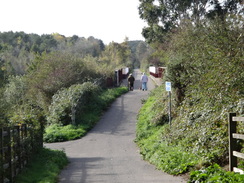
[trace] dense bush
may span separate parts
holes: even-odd
[[[86,83],[76,85],[72,85],[71,87],[60,90],[52,97],[52,102],[49,108],[49,113],[47,116],[47,123],[50,124],[57,124],[66,125],[71,123],[72,121],[72,117],[77,116],[77,114],[79,114],[77,120],[73,121],[74,125],[80,122],[82,119],[80,119],[90,106],[91,105],[93,105],[93,101],[96,101],[96,97],[100,94],[101,90],[101,88],[100,87],[89,82],[84,82]],[[79,122],[75,122],[79,120],[81,120]]]

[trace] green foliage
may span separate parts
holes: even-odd
[[[162,100],[159,100],[160,92],[163,89],[159,87],[155,90],[147,100],[141,109],[138,118],[136,134],[136,142],[140,148],[140,152],[143,156],[143,158],[156,165],[157,168],[162,170],[165,172],[176,175],[186,172],[193,166],[197,164],[197,157],[189,152],[184,151],[184,148],[177,146],[173,146],[167,145],[167,141],[163,141],[162,137],[168,125],[167,122],[168,119],[164,116],[158,116],[159,112],[162,108],[160,104]]]
[[[99,57],[104,49],[105,46],[101,40],[96,39],[92,37],[87,38],[80,38],[76,36],[70,37],[66,37],[57,33],[50,35],[42,35],[40,36],[36,34],[27,34],[23,32],[14,32],[11,31],[7,32],[0,32],[0,83],[4,82],[10,75],[21,75],[26,73],[29,68],[30,64],[32,63],[36,56],[41,55],[44,53],[56,52],[57,51],[68,53],[82,58],[88,55],[95,57]]]
[[[195,182],[204,183],[214,183],[218,182],[225,183],[240,183],[244,182],[244,175],[240,175],[240,174],[223,170],[219,165],[215,164],[213,165],[203,169],[191,172],[190,177],[189,183],[197,183]]]
[[[145,107],[145,111],[144,112],[140,114],[140,118],[138,119],[150,121],[151,124],[155,126],[166,124],[168,120],[167,109],[167,105],[166,101],[167,101],[166,95],[165,95],[162,97],[161,93],[163,86],[159,86],[161,87],[157,87],[150,95],[152,96],[144,103]],[[146,119],[143,119],[144,118]]]
[[[173,121],[172,125],[167,124],[168,119],[162,116],[160,118],[156,115],[162,110],[164,114],[167,113],[163,104],[167,103],[167,99],[162,102],[162,92],[166,93],[161,87],[157,87],[151,94],[141,109],[138,118],[137,127],[136,142],[140,148],[140,152],[144,159],[155,165],[159,169],[174,175],[185,173],[197,167],[211,164],[211,162],[220,162],[222,163],[226,161],[223,157],[227,156],[226,154],[228,145],[226,132],[227,126],[221,126],[221,124],[216,122],[212,123],[213,117],[211,112],[207,111],[202,111],[202,115],[205,117],[209,115],[212,118],[206,121],[210,121],[207,127],[204,119],[206,118],[201,118],[200,112],[195,114],[191,113],[189,117],[192,123],[188,125],[181,122],[182,118],[176,118],[177,121]],[[227,115],[222,117],[227,121]],[[210,180],[207,175],[205,176],[206,180]],[[240,180],[238,179],[230,178],[230,180]],[[204,176],[205,174],[201,175],[197,178]],[[224,170],[221,175],[225,174]],[[163,120],[165,122],[158,122]],[[165,94],[163,98],[166,98]],[[224,179],[219,179],[220,180],[226,180]]]
[[[219,3],[219,1],[205,0],[193,1],[195,0],[161,0],[157,1],[151,0],[139,0],[140,4],[138,9],[139,11],[140,18],[144,20],[148,23],[148,27],[144,27],[142,33],[145,38],[149,43],[153,43],[157,42],[162,43],[166,38],[168,32],[172,31],[176,28],[181,24],[183,24],[185,20],[190,20],[193,24],[198,23],[201,19],[205,19],[209,18],[214,19],[219,16],[223,21],[227,16],[228,14],[233,13],[243,16],[241,12],[242,6],[243,6],[241,1],[231,0]]]
[[[58,176],[60,172],[64,167],[64,166],[68,164],[68,160],[64,152],[63,151],[53,150],[52,150],[44,148],[42,150],[35,155],[27,166],[16,178],[16,182],[21,183],[34,183],[32,182],[39,183],[54,183],[58,181]]]
[[[5,122],[6,124],[5,119],[5,115],[7,111],[6,108],[3,98],[0,98],[0,126],[1,128],[4,124]],[[3,96],[3,92],[4,92],[2,88],[0,88],[0,95]]]
[[[207,26],[201,26],[195,27],[189,26],[179,32],[172,41],[170,52],[167,76],[167,80],[171,80],[174,90],[174,97],[177,103],[174,107],[175,114],[174,115],[173,130],[169,130],[164,138],[172,144],[180,144],[191,151],[204,157],[203,161],[207,164],[214,162],[225,164],[228,160],[227,158],[228,154],[227,113],[232,111],[239,112],[239,115],[243,114],[243,100],[244,88],[240,81],[244,80],[242,72],[244,68],[243,61],[243,54],[238,50],[243,50],[243,45],[240,39],[242,36],[242,31],[239,26],[232,25],[233,21],[224,23],[216,20]],[[170,140],[166,135],[171,134]]]
[[[131,67],[132,65],[130,58],[131,56],[131,51],[129,47],[128,42],[124,42],[120,44],[113,42],[106,47],[100,59],[101,62],[106,64],[107,67],[114,68],[127,67]]]
[[[83,79],[81,74],[88,68],[83,64],[82,60],[78,58],[68,54],[56,53],[44,55],[39,58],[37,65],[35,69],[28,73],[27,77],[29,78],[29,84],[33,91],[35,96],[37,92],[38,93],[42,94],[46,99],[50,99],[58,90],[64,87],[68,87],[79,82],[82,82]]]
[[[109,107],[112,102],[118,97],[127,92],[129,90],[125,87],[120,87],[116,88],[108,89],[104,90],[104,91],[99,97],[98,103],[102,108],[103,109],[107,109],[107,107]]]
[[[62,126],[58,124],[54,124],[49,126],[45,129],[44,137],[43,138],[44,142],[50,143],[53,142],[60,142],[72,140],[77,139],[85,135],[86,131],[86,129],[83,125],[79,126],[70,125]]]
[[[171,81],[172,85],[172,125],[167,125],[167,100],[166,91],[161,87],[157,88],[153,94],[148,99],[143,108],[140,112],[137,132],[137,140],[144,157],[165,171],[176,174],[173,170],[180,172],[188,171],[190,166],[193,169],[218,163],[222,166],[228,164],[228,112],[236,112],[239,116],[244,114],[243,108],[244,106],[244,88],[243,84],[244,79],[243,74],[244,67],[243,60],[243,30],[239,22],[239,18],[232,17],[225,21],[217,19],[213,21],[205,21],[200,24],[194,25],[186,23],[171,35],[166,45],[159,46],[156,55],[164,56],[167,69],[166,76],[163,81]],[[164,161],[157,162],[153,160],[162,156],[166,159],[168,156],[169,151],[171,162],[175,162],[180,168],[169,165],[169,170],[164,167]],[[184,154],[189,154],[190,159],[184,158]],[[178,158],[179,162],[175,161],[174,154]],[[242,124],[238,129],[243,132]],[[162,149],[158,153],[157,149]],[[185,164],[187,168],[182,168]],[[157,154],[156,158],[153,157]]]
[[[132,64],[133,68],[144,68],[141,70],[146,70],[148,67],[147,60],[151,53],[152,53],[152,49],[151,46],[143,41],[129,41],[128,44],[131,50],[131,56]]]
[[[41,53],[46,52],[48,53],[57,50],[63,50],[78,54],[85,55],[89,54],[94,56],[98,56],[104,48],[104,45],[102,41],[94,38],[93,37],[85,38],[79,38],[78,36],[66,37],[57,33],[53,33],[52,35],[48,34],[40,35],[42,36],[35,34],[27,34],[23,32],[14,32],[10,31],[8,32],[4,32],[0,33],[0,50],[6,49],[6,45],[9,45],[13,47],[17,48],[17,50],[15,50],[15,54],[19,55],[18,54],[19,49],[23,49],[29,51],[29,52],[33,52],[41,54]]]
[[[47,123],[50,124],[59,124],[66,125],[70,123],[71,123],[72,114],[73,115],[77,115],[77,111],[78,111],[80,118],[94,103],[94,102],[101,91],[100,87],[89,82],[84,82],[86,83],[76,85],[72,85],[71,87],[60,90],[52,97],[52,102],[49,108],[49,112],[47,116]],[[80,122],[75,122],[78,123]]]
[[[26,76],[28,78],[29,90],[28,94],[31,99],[36,102],[39,107],[46,111],[48,110],[48,107],[54,94],[63,88],[67,88],[75,84],[81,84],[89,81],[97,84],[101,86],[105,85],[106,78],[111,76],[112,70],[113,69],[109,70],[99,65],[94,58],[88,56],[83,58],[64,53],[56,52],[51,54],[43,55],[36,59],[32,66],[32,68]]]
[[[13,105],[13,106],[17,105],[21,105],[25,96],[25,95],[27,88],[27,84],[24,77],[18,76],[14,77],[13,75],[10,79],[9,77],[9,81],[5,87],[4,97],[6,101],[9,105]]]
[[[77,37],[75,39],[74,36],[70,39],[69,40],[69,47],[60,48],[60,50],[64,50],[63,49],[67,52],[71,52],[71,53],[81,57],[83,57],[87,55],[89,55],[93,57],[99,57],[103,51],[104,51],[105,47],[104,43],[100,40],[96,39],[95,38],[91,36],[86,39],[85,38],[81,38]]]
[[[81,84],[85,82],[90,82],[95,83],[102,88],[106,88],[106,81],[108,77],[114,77],[114,70],[122,66],[131,66],[131,55],[130,48],[127,41],[121,44],[113,43],[110,51],[104,51],[105,46],[101,40],[98,40],[93,37],[85,38],[81,38],[74,36],[69,38],[57,33],[50,35],[25,34],[24,32],[5,32],[0,34],[0,83],[2,83],[1,93],[3,97],[1,100],[1,125],[7,125],[25,122],[33,124],[37,124],[39,118],[45,118],[48,114],[53,95],[55,95],[60,91],[73,85]],[[70,114],[70,109],[67,105],[64,108],[69,111],[60,112],[64,117],[63,121],[69,121],[71,117],[65,114]],[[89,105],[93,105],[94,100],[90,100]],[[67,101],[63,100],[63,104],[68,105]],[[104,57],[106,61],[104,62]]]
[[[36,108],[34,104],[30,102],[30,101],[27,96],[28,86],[28,84],[26,78],[22,76],[13,76],[9,78],[9,81],[2,90],[3,94],[2,103],[2,111],[4,111],[2,118],[3,117],[8,118],[8,124],[5,125],[15,125],[21,123],[35,124],[35,125],[39,126],[39,118],[41,117],[42,113],[41,109]]]
[[[110,89],[103,90],[98,93],[97,90],[98,88],[90,83],[86,83],[82,85],[76,85],[68,89],[61,91],[60,94],[55,95],[56,101],[52,104],[53,114],[50,114],[50,118],[49,122],[52,124],[45,129],[44,138],[44,142],[58,142],[76,139],[81,137],[85,135],[97,122],[99,120],[102,113],[117,97],[127,92],[128,91],[126,87],[122,87]],[[71,123],[70,113],[64,113],[68,111],[71,112],[70,110],[65,110],[68,105],[68,109],[71,104],[69,101],[68,96],[64,96],[69,92],[67,91],[73,91],[72,96],[70,92],[69,97],[78,98],[80,97],[82,101],[76,101],[77,106],[76,117],[77,121],[76,122],[77,125],[66,125],[60,124],[61,117],[63,112],[67,117],[63,123],[67,124]],[[84,97],[84,100],[82,100],[82,97]]]

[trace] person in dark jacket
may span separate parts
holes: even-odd
[[[128,86],[130,91],[133,91],[135,78],[134,78],[132,74],[130,74],[127,80],[128,82]]]

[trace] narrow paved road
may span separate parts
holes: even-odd
[[[139,90],[141,73],[136,69],[133,74],[135,77],[135,90],[121,96],[112,104],[110,108],[103,116],[94,129],[89,132],[86,136],[81,139],[67,142],[59,143],[45,144],[45,146],[54,149],[64,149],[69,159],[70,163],[61,173],[59,177],[61,183],[181,183],[186,182],[181,177],[177,177],[166,174],[161,171],[155,169],[155,167],[142,159],[139,153],[139,149],[134,142],[137,116],[139,110],[141,106],[141,99],[145,99],[148,97],[149,91],[143,91]],[[154,83],[150,80],[148,84],[149,90],[154,89]]]

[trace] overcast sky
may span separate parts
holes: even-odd
[[[86,38],[90,36],[100,39],[106,44],[107,44],[113,41],[120,43],[124,41],[125,37],[127,37],[131,40],[144,40],[141,34],[142,28],[147,24],[139,18],[138,8],[139,4],[139,0],[0,0],[0,32],[13,31],[23,31],[26,33],[47,34],[58,33],[68,37],[75,35]]]

